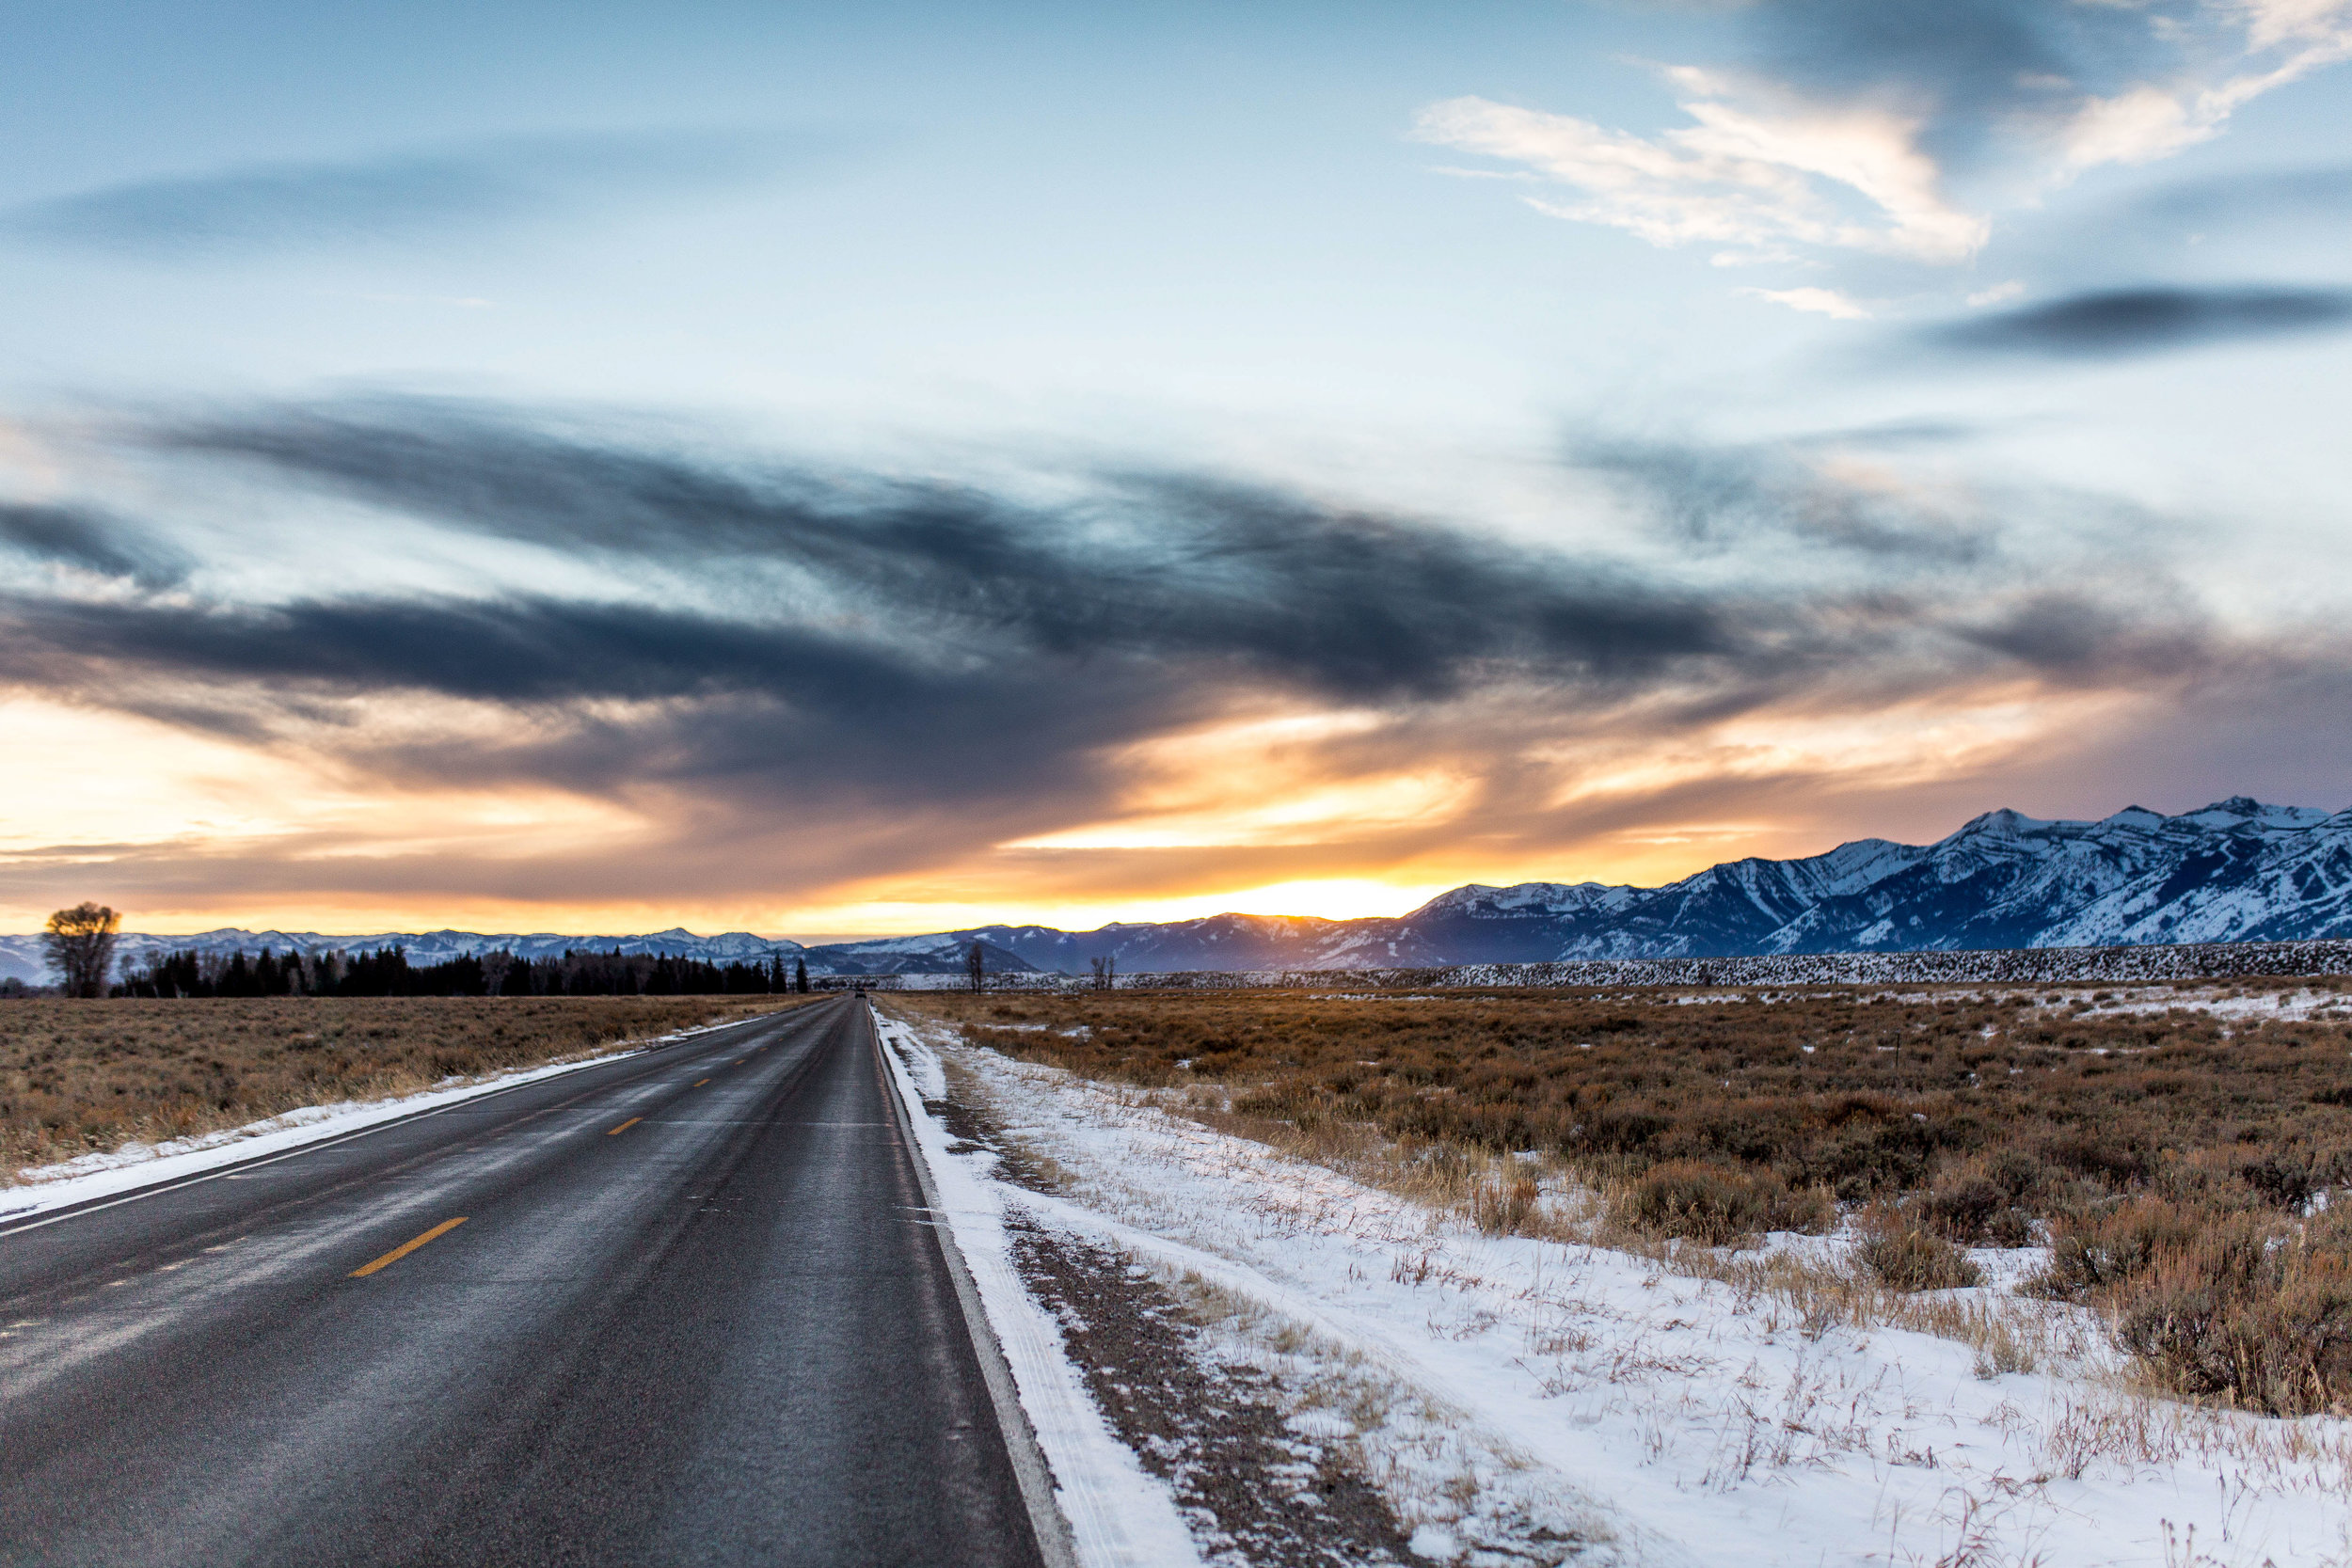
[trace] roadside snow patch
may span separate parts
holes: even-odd
[[[1020,1399],[1056,1481],[1056,1493],[1083,1568],[1199,1568],[1202,1561],[1183,1523],[1168,1487],[1145,1472],[1134,1455],[1113,1436],[1063,1351],[1059,1327],[1027,1294],[1011,1259],[1001,1185],[976,1174],[966,1162],[948,1152],[953,1140],[924,1104],[946,1094],[944,1069],[931,1049],[898,1022],[876,1015],[894,1085],[905,1104],[948,1224],[1011,1370]]]

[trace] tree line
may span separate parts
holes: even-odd
[[[278,954],[266,948],[251,958],[242,950],[227,955],[187,950],[162,953],[125,972],[111,995],[148,998],[234,998],[291,995],[346,996],[554,996],[805,993],[811,989],[804,960],[715,963],[684,957],[576,950],[534,959],[501,949],[429,964],[413,964],[398,945],[368,951],[322,950]]]

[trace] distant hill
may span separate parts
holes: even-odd
[[[2043,821],[2006,810],[1988,813],[1928,847],[1859,839],[1814,858],[1728,862],[1661,888],[1539,882],[1455,888],[1404,916],[1354,919],[1224,914],[1171,923],[1119,923],[1083,933],[1035,926],[1002,926],[814,946],[739,932],[702,939],[683,930],[623,937],[438,932],[347,937],[227,930],[192,937],[125,937],[124,952],[135,957],[157,947],[405,947],[416,963],[499,946],[539,957],[572,947],[691,956],[722,962],[776,952],[806,960],[812,974],[959,972],[970,941],[987,943],[992,969],[1087,973],[1095,956],[1114,958],[1121,973],[1426,967],[1478,963],[2292,941],[2352,937],[2352,813],[2265,804],[2240,796],[2171,817],[2134,806],[2099,821]],[[40,976],[39,938],[0,938],[0,975]]]

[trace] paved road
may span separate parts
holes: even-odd
[[[858,1002],[843,998],[500,1094],[306,1153],[0,1237],[0,1562],[88,1564],[563,1563],[1036,1564],[1041,1559],[1006,1443]],[[365,1266],[426,1234],[434,1237],[370,1273]]]

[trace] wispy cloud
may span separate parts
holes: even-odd
[[[771,137],[731,132],[661,131],[493,138],[454,145],[402,150],[350,160],[258,164],[123,182],[23,204],[0,213],[0,235],[24,243],[155,259],[189,259],[413,240],[538,220],[611,204],[699,190],[755,177],[781,166],[783,150]]]
[[[2218,135],[2244,104],[2352,56],[2352,0],[2133,0],[2127,4],[2042,5],[2038,0],[1949,0],[1949,4],[1855,6],[1838,0],[1761,0],[1738,11],[1746,57],[1734,69],[1673,66],[1663,73],[1688,123],[1645,135],[1568,115],[1465,96],[1429,104],[1415,120],[1420,138],[1495,159],[1574,194],[1526,198],[1551,215],[1624,230],[1658,245],[1712,245],[1724,261],[1772,261],[1807,250],[1865,252],[1938,265],[1966,261],[1989,242],[1992,218],[1950,195],[1956,177],[1995,166],[2008,189],[2044,189],[2103,164],[2153,162]]]
[[[1418,117],[1415,135],[1428,141],[1519,164],[1580,194],[1569,201],[1531,196],[1530,203],[1553,215],[1620,228],[1661,247],[1698,243],[1728,247],[1728,259],[1761,259],[1783,253],[1789,245],[1845,247],[1941,262],[1963,260],[1982,245],[1990,231],[1985,219],[1955,209],[1941,194],[1938,170],[1916,146],[1917,121],[1876,107],[1807,104],[1785,99],[1758,106],[1737,101],[1731,78],[1683,69],[1671,74],[1695,124],[1652,139],[1607,130],[1586,120],[1467,97],[1432,104]],[[1860,201],[1861,214],[1842,213],[1822,183]]]
[[[2250,285],[2233,287],[2148,287],[2098,291],[1931,327],[1920,335],[1926,341],[1947,349],[1979,355],[2026,355],[2054,357],[2113,358],[2222,341],[2287,338],[2352,328],[2352,289]]]
[[[2202,8],[2206,30],[2199,59],[2160,78],[2133,83],[2111,94],[2089,96],[2071,107],[2060,121],[2058,143],[2070,171],[2109,163],[2138,164],[2157,160],[2219,135],[2235,112],[2256,99],[2324,68],[2352,58],[2352,0],[2239,0]],[[2233,28],[2243,28],[2232,48]]]

